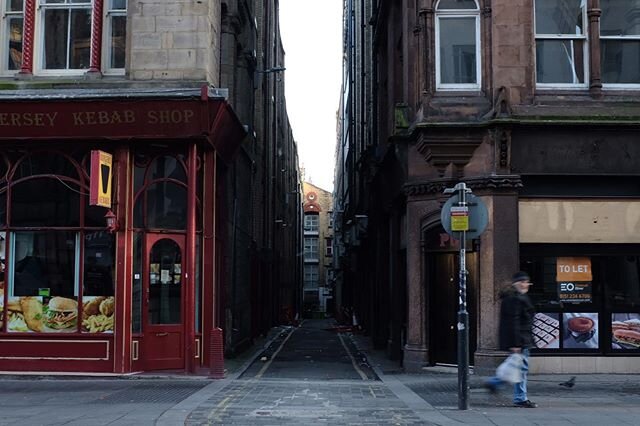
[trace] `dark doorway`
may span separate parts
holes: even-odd
[[[457,365],[457,328],[459,305],[459,253],[432,253],[427,256],[427,283],[429,295],[428,325],[430,360],[431,364],[452,364]],[[468,272],[467,279],[467,310],[469,314],[469,352],[470,363],[473,364],[473,355],[476,349],[476,333],[477,274],[477,253],[467,252],[466,267]]]

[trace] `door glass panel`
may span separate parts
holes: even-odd
[[[149,320],[150,324],[179,324],[181,321],[181,272],[182,268],[181,261],[181,250],[177,243],[169,239],[163,239],[156,242],[151,250],[149,258],[149,301],[148,308]]]

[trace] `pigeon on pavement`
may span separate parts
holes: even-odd
[[[560,386],[563,386],[568,388],[572,388],[575,384],[575,382],[576,376],[572,376],[570,379],[565,382],[559,383]]]

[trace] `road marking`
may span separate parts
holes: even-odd
[[[338,336],[344,348],[351,360],[354,368],[358,373],[362,379],[363,380],[368,380],[368,378],[366,374],[361,370],[357,364],[355,359],[349,350],[346,344],[345,343],[341,333],[338,333]]]
[[[294,327],[276,351],[272,356],[264,365],[256,375],[253,379],[260,379],[269,367],[278,354],[284,346],[288,340],[297,328]]]

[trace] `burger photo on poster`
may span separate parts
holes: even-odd
[[[612,315],[612,349],[640,349],[640,314],[634,313],[616,313]]]
[[[49,302],[46,311],[46,315],[45,326],[51,329],[58,330],[74,331],[77,325],[77,302],[72,299],[61,297],[52,297]]]

